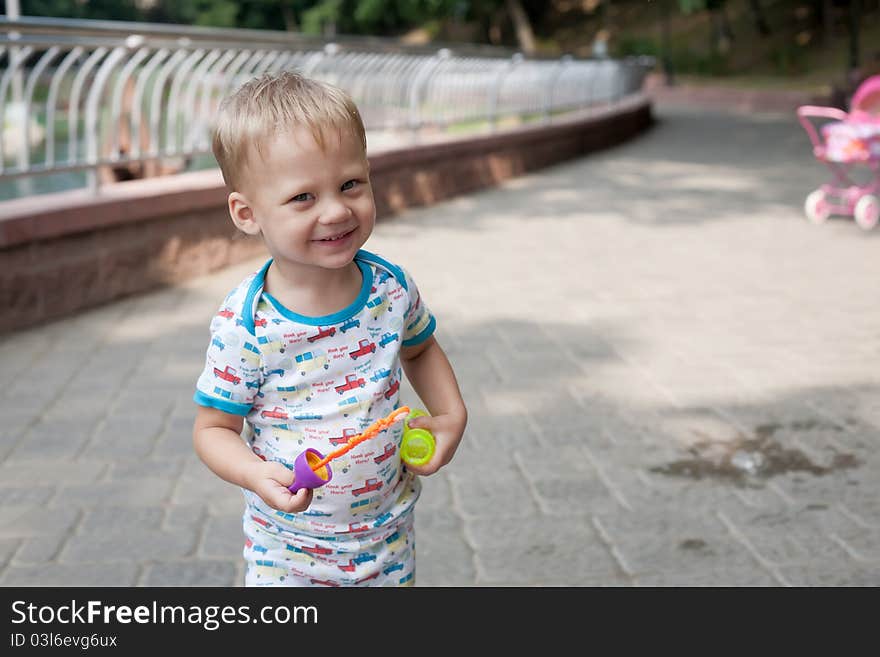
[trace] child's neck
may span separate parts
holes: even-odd
[[[287,268],[273,261],[266,274],[264,289],[288,309],[299,314],[316,317],[333,314],[344,309],[355,301],[361,290],[363,278],[358,265],[353,260],[348,266],[334,270],[318,268]]]

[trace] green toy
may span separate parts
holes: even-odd
[[[416,409],[411,411],[404,421],[404,431],[400,451],[402,460],[408,465],[419,466],[426,464],[432,458],[436,446],[434,437],[427,429],[409,427],[409,420],[416,417],[430,415],[425,411]]]

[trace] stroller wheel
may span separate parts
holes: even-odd
[[[869,194],[861,197],[855,206],[854,213],[854,217],[856,222],[859,227],[866,231],[873,229],[880,220],[880,199],[873,195]]]
[[[806,199],[804,209],[807,217],[813,224],[820,224],[826,221],[830,214],[830,206],[825,194],[822,190],[814,190]]]

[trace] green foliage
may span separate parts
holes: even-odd
[[[783,43],[774,48],[770,52],[770,58],[778,74],[787,75],[804,73],[807,69],[808,53],[805,48],[795,43]]]
[[[136,7],[134,0],[90,0],[86,2],[79,0],[20,0],[20,11],[22,16],[36,16],[81,18],[128,21],[138,20],[141,11]]]
[[[660,56],[662,52],[662,47],[655,39],[643,36],[635,35],[621,35],[617,48],[617,54],[624,57],[629,56],[647,55],[652,56]]]

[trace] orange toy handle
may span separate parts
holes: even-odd
[[[315,463],[310,465],[311,469],[316,472],[332,460],[344,454],[359,444],[390,427],[400,419],[409,414],[410,410],[408,406],[402,406],[394,411],[386,417],[377,421],[360,434],[349,439],[346,443],[336,450],[330,453]]]

